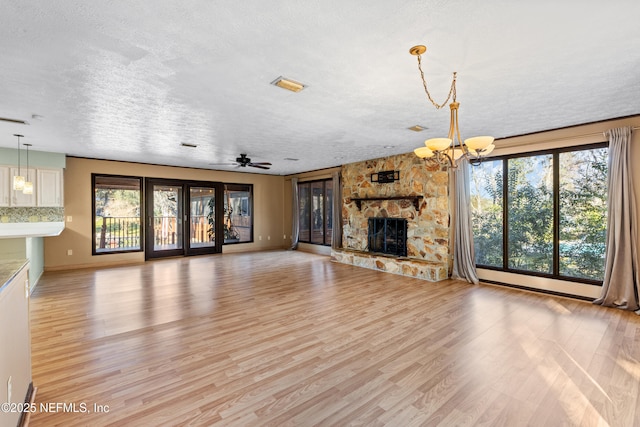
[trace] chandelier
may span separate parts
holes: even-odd
[[[418,65],[424,89],[428,99],[437,110],[443,108],[450,99],[450,122],[448,136],[444,138],[433,138],[425,141],[425,146],[417,148],[413,151],[418,157],[435,161],[442,165],[456,169],[458,160],[462,157],[466,157],[471,165],[479,165],[485,156],[492,152],[495,147],[493,143],[494,138],[490,136],[479,136],[466,139],[463,144],[460,134],[458,116],[459,104],[456,100],[456,85],[457,73],[453,72],[453,77],[449,93],[445,101],[441,104],[436,103],[429,92],[421,64],[421,55],[426,52],[426,47],[422,45],[412,47],[409,51],[412,55],[417,56]]]

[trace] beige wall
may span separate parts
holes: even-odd
[[[92,203],[91,174],[95,173],[151,177],[253,184],[254,198],[254,243],[223,245],[223,253],[276,249],[288,246],[284,239],[283,194],[284,177],[249,173],[227,172],[98,160],[75,158],[67,158],[64,180],[65,208],[66,227],[60,236],[45,238],[44,250],[45,270],[56,270],[95,266],[101,266],[144,262],[144,252],[118,254],[92,255],[91,225]],[[67,255],[68,250],[72,250],[73,255]],[[290,219],[287,234],[290,234]]]
[[[623,126],[629,126],[640,128],[640,116],[616,120],[574,127],[511,138],[496,141],[496,149],[493,155],[502,155],[526,152],[548,148],[568,147],[607,141],[602,132],[610,129]],[[481,280],[489,280],[544,290],[592,298],[600,296],[601,287],[559,280],[510,273],[479,269],[478,274]],[[636,129],[632,134],[631,165],[640,165],[640,129]],[[640,166],[632,169],[636,201],[636,208],[640,213]],[[640,234],[635,237],[640,248]]]

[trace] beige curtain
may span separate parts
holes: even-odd
[[[292,241],[291,245],[289,249],[293,250],[297,249],[299,241],[300,218],[299,209],[299,199],[298,182],[298,178],[292,178],[291,183],[292,181],[292,233],[291,235]]]
[[[332,248],[334,249],[342,247],[342,195],[341,176],[340,172],[337,171],[332,173],[332,231]]]
[[[608,187],[608,213],[605,262],[605,272],[601,296],[593,302],[602,305],[635,311],[640,315],[640,307],[638,295],[639,283],[638,261],[636,244],[637,234],[637,224],[633,183],[631,173],[632,166],[630,157],[631,135],[632,131],[630,127],[610,129],[605,134],[609,140]]]
[[[455,191],[454,204],[455,213],[454,234],[453,263],[452,277],[463,279],[470,283],[479,284],[479,279],[476,271],[475,262],[474,245],[470,210],[469,165],[468,160],[461,158],[458,167],[453,174]]]

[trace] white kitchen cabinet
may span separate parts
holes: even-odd
[[[12,183],[10,177],[10,168],[7,166],[0,166],[0,206],[4,207],[10,205],[10,199],[11,195]]]
[[[29,264],[23,260],[4,260],[0,265],[0,321],[3,326],[0,330],[0,374],[2,389],[2,403],[17,404],[17,408],[21,408],[20,404],[31,398],[30,387],[32,380],[30,339],[29,298]],[[12,410],[13,406],[9,406],[8,410],[0,410],[0,426],[12,426],[21,425],[20,420],[22,414],[20,410]]]
[[[37,169],[36,193],[37,195],[37,206],[46,207],[62,207],[64,202],[63,199],[63,173],[62,169]]]
[[[10,181],[7,186],[10,190],[10,206],[15,207],[31,207],[36,206],[36,194],[37,190],[36,185],[36,170],[32,168],[24,168],[10,167]],[[21,191],[13,190],[12,184],[13,180],[13,176],[18,176],[19,174],[25,177],[25,181],[31,181],[34,185],[34,189],[33,194],[25,194]]]

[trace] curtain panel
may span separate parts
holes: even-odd
[[[338,249],[342,247],[342,194],[341,175],[339,171],[337,171],[332,173],[332,196],[333,194],[332,203],[332,242],[331,247],[334,249]]]
[[[291,182],[292,184],[292,218],[291,245],[289,249],[293,250],[297,249],[299,241],[300,224],[299,199],[298,182],[298,178],[292,178]]]
[[[593,302],[596,304],[630,310],[640,314],[640,306],[638,297],[639,281],[638,263],[636,243],[637,235],[637,228],[636,205],[631,171],[632,167],[630,153],[632,131],[630,127],[610,129],[605,135],[609,140],[608,187],[608,210],[605,261],[605,272],[601,296]]]
[[[470,177],[468,160],[463,158],[459,162],[458,168],[453,172],[454,182],[454,213],[455,217],[454,222],[453,270],[452,277],[463,279],[471,283],[478,284],[479,282],[475,265],[475,257],[470,205]]]

